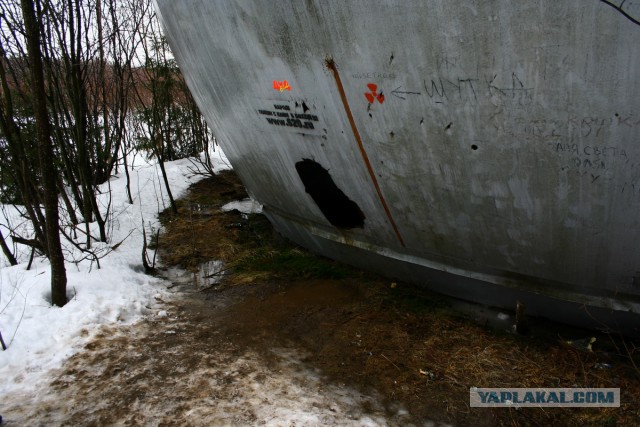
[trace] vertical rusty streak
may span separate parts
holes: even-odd
[[[331,70],[335,79],[345,111],[353,133],[356,140],[362,157],[371,179],[373,183],[380,201],[400,243],[404,247],[405,245],[403,239],[382,193],[373,169],[363,145],[362,140],[354,120],[338,71],[334,62],[331,58],[326,61],[327,67]]]

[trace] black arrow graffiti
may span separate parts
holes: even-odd
[[[390,93],[400,99],[406,100],[406,97],[402,96],[403,95],[413,94],[414,95],[421,95],[421,93],[420,92],[400,91],[398,90],[403,86],[399,86]]]

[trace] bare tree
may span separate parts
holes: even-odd
[[[5,240],[3,233],[0,230],[0,245],[5,256],[11,265],[17,265],[18,263],[13,253],[12,253]]]
[[[127,160],[137,150],[143,150],[157,159],[173,211],[177,211],[165,168],[165,162],[209,152],[211,134],[191,95],[163,37],[150,0],[29,0],[19,4],[12,0],[0,0],[0,200],[18,205],[33,225],[33,235],[21,236],[11,232],[14,243],[24,244],[49,257],[58,255],[50,253],[50,238],[51,198],[59,199],[60,234],[67,240],[65,248],[72,248],[97,261],[100,245],[92,250],[92,242],[108,240],[108,222],[111,214],[110,187],[104,196],[99,196],[100,188],[121,165],[127,178],[126,185],[129,202],[133,204]],[[37,28],[28,28],[25,13],[32,12]],[[10,250],[0,234],[0,245],[11,263]],[[46,154],[47,165],[36,166]],[[91,232],[94,221],[97,225],[97,237]],[[37,35],[38,46],[31,44]]]
[[[172,132],[175,125],[173,118],[174,108],[173,88],[175,83],[174,66],[175,61],[168,57],[168,45],[166,41],[161,35],[158,28],[154,26],[154,21],[150,21],[144,28],[142,35],[146,42],[142,44],[145,55],[145,60],[135,92],[137,101],[136,110],[140,121],[137,127],[138,146],[142,149],[149,151],[156,159],[160,168],[172,211],[177,214],[177,207],[171,191],[165,167],[165,161],[173,160]]]
[[[46,219],[45,225],[48,257],[51,265],[51,298],[52,304],[62,307],[67,303],[66,286],[67,280],[59,233],[59,219],[56,174],[55,168],[51,161],[54,157],[54,153],[45,95],[44,72],[42,62],[42,54],[40,46],[41,26],[37,14],[34,0],[21,0],[21,4],[25,28],[25,37],[31,74],[30,78],[33,97],[34,112],[38,143],[38,153],[42,178]]]
[[[170,201],[172,211],[177,214],[177,208],[169,184],[165,168],[165,162],[183,158],[198,156],[203,150],[207,155],[212,135],[190,92],[171,52],[167,40],[162,35],[157,17],[154,12],[139,33],[143,40],[140,51],[144,54],[135,89],[136,99],[136,135],[139,149],[149,152],[158,162]],[[149,0],[131,0],[144,2]]]

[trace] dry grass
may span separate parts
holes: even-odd
[[[640,382],[638,374],[625,353],[616,354],[612,342],[599,341],[592,352],[582,352],[559,341],[518,336],[489,329],[468,320],[433,302],[440,298],[407,284],[399,284],[396,289],[390,289],[388,280],[385,286],[369,283],[372,288],[365,306],[359,304],[349,308],[350,316],[346,322],[336,321],[324,333],[324,337],[313,336],[311,345],[316,355],[315,362],[336,381],[348,381],[378,390],[390,404],[401,402],[417,420],[433,419],[457,425],[559,425],[637,425],[640,418]],[[469,408],[469,388],[474,387],[543,387],[620,388],[622,405],[616,408]],[[415,300],[407,302],[407,294],[414,294],[426,304],[416,310]],[[324,312],[318,322],[327,321]],[[299,339],[305,339],[302,332]]]
[[[162,215],[167,232],[160,237],[161,258],[164,264],[179,265],[192,270],[209,259],[222,259],[233,274],[226,277],[225,284],[251,283],[258,284],[320,278],[358,282],[364,296],[349,304],[337,303],[331,307],[305,308],[305,313],[292,311],[284,314],[282,330],[310,349],[315,356],[310,361],[332,379],[365,389],[372,387],[391,405],[399,402],[408,409],[416,421],[430,419],[462,425],[640,425],[640,373],[636,367],[640,360],[639,347],[634,342],[599,338],[592,352],[583,352],[557,341],[518,336],[488,329],[448,310],[445,301],[414,286],[403,284],[391,289],[388,280],[362,273],[307,253],[275,236],[268,223],[260,214],[244,218],[238,213],[221,213],[217,208],[227,202],[245,197],[244,190],[233,174],[229,172],[194,185],[188,195],[180,201],[179,216]],[[481,387],[620,387],[622,404],[620,408],[469,408],[469,387]],[[198,204],[206,209],[194,209]]]
[[[158,243],[163,263],[167,265],[179,265],[186,269],[191,270],[197,269],[200,264],[210,259],[232,259],[238,252],[235,242],[240,230],[233,226],[241,220],[241,216],[234,212],[221,213],[219,208],[226,203],[247,196],[242,187],[230,172],[223,172],[215,178],[204,179],[193,185],[187,195],[177,202],[179,214],[175,217],[168,209],[159,216],[166,230],[161,236]]]
[[[159,239],[159,246],[162,263],[166,265],[178,265],[194,273],[202,263],[211,260],[222,260],[225,265],[225,284],[249,283],[257,280],[282,279],[298,279],[306,277],[338,278],[350,275],[353,270],[340,264],[327,259],[315,256],[283,239],[277,235],[266,218],[259,214],[244,215],[237,211],[223,212],[219,209],[226,203],[248,197],[244,188],[233,172],[225,171],[215,177],[203,180],[192,186],[186,196],[178,201],[179,212],[177,216],[171,214],[170,210],[163,212],[160,218],[166,230]]]

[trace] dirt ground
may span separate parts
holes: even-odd
[[[42,395],[33,397],[39,405],[24,405],[26,425],[64,425],[75,426],[134,425],[164,426],[259,425],[288,426],[367,425],[638,425],[640,418],[640,377],[637,342],[599,335],[592,352],[567,345],[559,336],[569,330],[532,322],[532,334],[524,338],[477,322],[474,316],[451,311],[449,301],[413,286],[359,271],[312,255],[277,237],[261,215],[243,215],[236,211],[223,213],[218,209],[223,203],[245,197],[241,186],[231,173],[196,184],[181,203],[179,216],[163,216],[166,231],[155,243],[160,249],[165,267],[180,265],[185,275],[166,268],[162,274],[173,276],[175,298],[161,302],[163,310],[137,324],[124,327],[105,327],[81,352],[72,357]],[[622,398],[621,408],[469,408],[469,387],[620,387]],[[203,274],[203,265],[212,260],[222,260]]]

